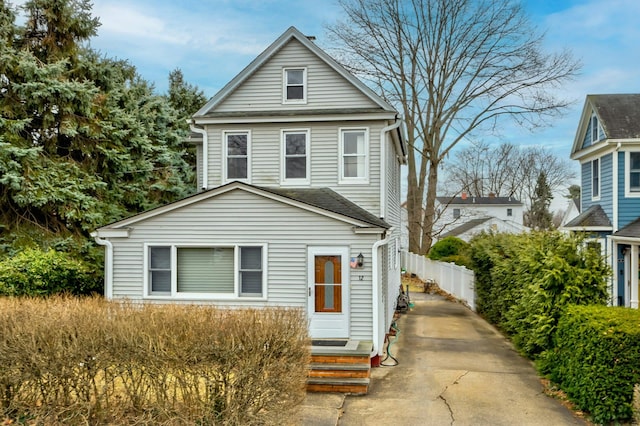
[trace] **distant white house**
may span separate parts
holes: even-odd
[[[512,197],[499,197],[492,193],[487,197],[475,197],[462,193],[460,197],[441,196],[436,198],[436,210],[437,218],[434,224],[435,241],[450,236],[455,236],[467,242],[474,236],[483,231],[514,233],[526,232],[530,229],[523,225],[523,203]]]

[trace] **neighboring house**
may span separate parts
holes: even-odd
[[[579,215],[580,213],[581,204],[580,197],[576,198],[572,198],[567,202],[567,206],[563,214],[560,224],[559,229],[563,230],[565,226]]]
[[[469,196],[464,193],[459,197],[440,196],[436,198],[436,211],[437,219],[434,224],[434,231],[438,240],[448,236],[455,236],[467,241],[480,232],[495,232],[518,233],[525,232],[529,229],[523,225],[523,204],[512,197],[500,197],[492,194],[488,197],[477,197]]]
[[[640,227],[640,94],[612,94],[608,95],[587,95],[571,152],[571,158],[581,163],[581,214],[564,226],[565,230],[587,233],[601,248],[613,270],[612,285],[610,291],[613,305],[638,308],[638,292]]]
[[[406,158],[402,124],[395,109],[347,71],[293,26],[274,42],[193,116],[191,141],[198,146],[198,184],[202,191],[192,196],[100,228],[94,233],[97,243],[106,245],[106,298],[161,303],[197,303],[233,307],[289,307],[307,310],[312,339],[345,339],[368,343],[367,354],[376,359],[382,354],[385,335],[391,324],[400,287],[400,169]]]

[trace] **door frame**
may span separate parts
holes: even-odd
[[[307,249],[307,267],[308,271],[307,288],[307,309],[309,324],[309,332],[312,338],[350,338],[350,273],[349,246],[309,246]],[[342,313],[315,313],[315,256],[332,256],[341,256],[342,306]],[[339,324],[341,327],[326,328],[329,323]]]

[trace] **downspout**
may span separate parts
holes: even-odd
[[[381,290],[381,285],[378,270],[378,265],[379,261],[378,256],[378,248],[389,243],[391,238],[390,236],[376,242],[372,245],[372,310],[373,340],[373,345],[372,352],[370,356],[371,358],[377,355],[382,346],[380,339],[380,322],[379,315],[380,309],[379,302]],[[394,228],[390,228],[387,232],[389,234]]]
[[[396,121],[392,124],[381,129],[380,134],[380,204],[380,211],[379,218],[384,219],[386,211],[386,200],[387,192],[386,185],[387,181],[386,170],[386,133],[397,128],[401,125],[402,121],[396,118]]]
[[[113,245],[109,240],[100,238],[96,232],[90,234],[98,245],[106,246],[105,259],[105,286],[104,295],[107,300],[111,300],[113,297]]]
[[[208,139],[206,130],[202,128],[194,126],[193,122],[190,126],[190,130],[194,132],[202,135],[203,143],[202,150],[203,154],[202,165],[202,190],[206,190],[208,187]]]

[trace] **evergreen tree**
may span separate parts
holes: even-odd
[[[186,196],[191,192],[192,168],[184,159],[183,134],[177,126],[180,114],[164,97],[154,93],[153,86],[141,78],[130,63],[102,57],[88,47],[89,38],[96,33],[99,21],[91,16],[89,2],[85,0],[29,0],[23,7],[28,17],[23,25],[16,24],[16,11],[4,3],[0,3],[0,225],[0,252],[14,252],[24,246],[53,246],[79,252],[88,246],[88,233],[97,227],[131,214]]]
[[[553,196],[549,185],[547,181],[546,173],[543,171],[539,173],[530,210],[525,216],[528,220],[527,226],[539,230],[547,230],[552,228],[552,215],[549,209]]]

